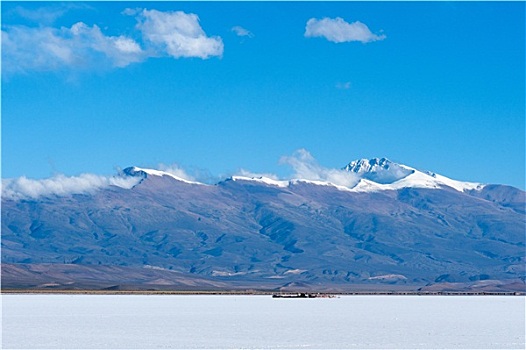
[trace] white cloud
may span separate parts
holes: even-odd
[[[351,82],[339,82],[335,84],[337,89],[347,90],[351,88]]]
[[[233,32],[238,36],[242,37],[246,37],[253,38],[254,36],[254,34],[248,30],[240,26],[235,26],[230,30]]]
[[[170,56],[175,58],[186,57],[196,57],[204,59],[214,56],[222,56],[224,47],[222,40],[219,36],[208,37],[200,25],[198,16],[192,13],[188,14],[180,11],[174,12],[163,12],[155,10],[148,10],[144,9],[137,17],[138,23],[137,27],[142,33],[144,40],[152,45],[158,52],[165,52]]]
[[[130,188],[136,185],[142,179],[131,177],[108,177],[91,174],[83,174],[79,176],[68,177],[64,175],[57,175],[51,178],[39,180],[22,177],[15,179],[2,179],[2,197],[9,199],[20,199],[35,198],[54,195],[63,196],[73,194],[88,194],[109,186],[115,186],[123,188]]]
[[[305,33],[305,37],[323,37],[332,42],[339,43],[357,41],[364,43],[383,40],[387,37],[383,34],[377,35],[372,33],[366,25],[358,21],[349,23],[339,17],[333,19],[325,17],[326,18],[320,19],[312,18],[307,21]]]
[[[72,10],[81,10],[92,9],[92,7],[84,3],[66,2],[56,3],[47,5],[42,7],[34,8],[29,9],[22,6],[17,6],[7,13],[8,15],[14,14],[32,22],[37,23],[40,25],[46,25],[50,24],[54,22],[61,17],[66,13]]]
[[[2,51],[3,71],[7,73],[19,73],[34,70],[44,71],[55,70],[65,67],[86,68],[104,65],[111,67],[124,67],[132,63],[144,60],[146,55],[137,42],[130,38],[123,36],[105,36],[97,25],[89,26],[79,21],[70,28],[64,27],[58,28],[44,27],[6,26],[2,33]]]
[[[51,23],[62,16],[67,11],[67,7],[57,7],[51,8],[45,7],[41,7],[33,10],[27,9],[21,6],[17,6],[13,11],[20,16],[31,21],[41,23]]]
[[[115,47],[116,47],[118,51],[131,54],[134,53],[141,53],[142,50],[138,43],[131,39],[121,36],[114,40]]]
[[[121,14],[129,16],[134,16],[140,13],[143,9],[141,8],[125,8],[121,13]]]
[[[167,166],[163,164],[160,164],[158,168],[160,170],[173,175],[177,177],[188,181],[195,182],[197,181],[196,178],[190,175],[183,169],[176,164],[174,164]]]
[[[291,166],[294,172],[291,176],[287,176],[283,178],[271,173],[256,173],[243,169],[233,174],[251,178],[267,178],[279,182],[285,182],[297,180],[317,181],[326,183],[330,183],[337,186],[352,188],[357,184],[360,179],[356,174],[342,169],[337,169],[327,168],[320,166],[312,155],[306,149],[298,149],[290,156],[282,156],[279,162],[282,164]]]
[[[123,36],[105,36],[97,25],[90,27],[81,22],[79,22],[72,26],[71,31],[76,39],[78,40],[79,47],[85,50],[102,53],[111,61],[114,66],[121,67],[127,66],[131,63],[141,61],[145,59],[145,54],[137,42],[130,38]]]
[[[35,71],[54,71],[62,69],[84,69],[121,68],[137,62],[141,62],[151,57],[170,56],[175,58],[186,57],[198,57],[203,59],[223,55],[223,43],[221,37],[208,37],[201,27],[197,15],[180,12],[163,12],[155,10],[136,9],[126,8],[122,14],[136,17],[138,23],[136,28],[142,35],[142,44],[125,35],[113,36],[105,35],[97,25],[90,26],[80,21],[70,27],[57,28],[48,26],[29,27],[22,25],[4,25],[2,32],[2,73],[7,75]],[[34,12],[25,13],[21,7],[18,11],[38,19],[48,14],[46,21],[52,21],[66,10],[47,13],[44,9]]]
[[[333,184],[350,188],[354,187],[357,183],[359,179],[356,175],[347,171],[340,169],[325,168],[319,165],[312,155],[306,149],[300,149],[295,151],[292,156],[285,156],[281,158],[280,163],[290,165],[293,169],[295,171],[294,178],[315,181],[329,182]]]

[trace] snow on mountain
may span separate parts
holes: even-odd
[[[304,179],[278,180],[263,176],[233,176],[231,179],[235,181],[252,181],[260,183],[284,188],[301,183],[306,183],[321,186],[332,186],[342,191],[361,192],[372,192],[386,190],[396,190],[404,188],[420,188],[439,189],[447,186],[461,192],[474,189],[479,190],[485,186],[479,183],[457,181],[435,173],[420,171],[414,168],[401,164],[395,163],[386,158],[373,158],[371,159],[360,159],[351,162],[341,170],[353,174],[358,177],[356,185],[350,186],[346,184],[331,181],[326,181],[315,179]]]
[[[453,188],[461,192],[468,190],[481,190],[485,185],[480,183],[468,182],[459,181],[451,179],[441,175],[433,173],[432,173],[428,175],[432,177],[436,180],[436,181],[445,185]]]
[[[373,181],[380,184],[386,184],[391,183],[406,177],[414,172],[416,170],[393,162],[385,158],[374,158],[370,159],[362,159],[353,161],[343,168],[345,170],[356,174],[362,178]]]
[[[335,187],[340,190],[347,191],[351,191],[350,187],[343,186],[329,182],[325,181],[315,180],[299,179],[283,180],[277,180],[266,177],[260,176],[249,177],[245,176],[234,176],[230,178],[234,181],[251,181],[260,183],[279,187],[284,188],[302,183],[306,183],[321,186],[330,186]]]
[[[256,176],[252,177],[244,176],[233,176],[230,178],[234,181],[252,181],[270,185],[280,187],[288,187],[289,185],[289,181],[285,180],[277,180],[262,176]]]
[[[351,162],[343,169],[354,173],[361,177],[357,185],[351,189],[354,191],[363,192],[386,190],[396,190],[409,187],[416,188],[426,188],[437,189],[445,186],[450,187],[460,192],[476,189],[481,190],[485,185],[478,183],[457,181],[435,173],[429,172],[423,172],[411,167],[404,165],[395,163],[385,158],[374,158],[372,159],[362,159]]]
[[[395,163],[386,158],[373,158],[371,159],[360,159],[351,162],[340,171],[354,174],[357,178],[357,182],[351,186],[347,183],[340,183],[333,181],[325,181],[317,179],[306,179],[298,178],[287,180],[281,180],[264,176],[236,175],[231,177],[231,181],[250,181],[265,185],[275,186],[284,188],[301,183],[306,183],[321,186],[332,186],[342,191],[361,192],[372,192],[386,190],[396,190],[404,188],[423,188],[438,189],[446,186],[461,192],[475,189],[480,190],[485,186],[479,183],[457,181],[432,172],[424,172],[402,164]],[[123,170],[123,174],[129,176],[155,176],[160,177],[167,176],[179,181],[191,184],[206,185],[199,182],[189,180],[166,171],[142,168],[133,166]]]
[[[163,177],[166,176],[170,177],[178,181],[184,182],[190,184],[206,185],[199,182],[189,180],[166,171],[136,167],[136,166],[125,168],[122,172],[124,175],[136,177],[137,176],[141,176],[145,178],[149,176]]]
[[[297,179],[290,180],[289,184],[296,184],[303,183],[312,184],[320,186],[331,186],[337,188],[338,190],[345,191],[352,191],[352,188],[331,182],[318,180]]]
[[[423,171],[404,165],[395,163],[385,158],[373,158],[352,161],[342,169],[330,169],[319,167],[313,168],[306,172],[299,174],[297,178],[279,179],[271,174],[255,174],[244,171],[239,175],[232,176],[229,180],[238,181],[251,181],[259,184],[284,188],[304,183],[320,186],[332,186],[342,191],[361,192],[374,192],[386,190],[398,190],[404,188],[425,188],[436,189],[448,187],[460,192],[472,190],[482,190],[485,185],[478,183],[457,181],[432,172]],[[147,178],[154,179],[170,178],[187,184],[207,186],[206,184],[196,181],[185,173],[182,169],[176,169],[158,170],[134,166],[123,169],[117,176],[102,176],[91,174],[85,174],[70,177],[59,175],[48,179],[36,180],[23,177],[16,179],[2,179],[2,198],[18,199],[25,198],[37,198],[41,196],[57,195],[62,196],[83,193],[91,193],[111,185],[127,189],[132,188]]]
[[[358,192],[368,192],[384,190],[396,190],[404,188],[422,188],[437,189],[444,188],[444,186],[450,187],[460,192],[474,189],[479,190],[485,186],[479,183],[465,182],[453,180],[443,176],[439,175],[432,176],[416,170],[415,173],[413,173],[404,178],[389,184],[381,184],[373,181],[362,179],[360,181],[352,190]]]

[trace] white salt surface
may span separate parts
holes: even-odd
[[[269,296],[172,296],[60,295],[2,295],[2,348],[7,349],[42,349],[46,348],[61,349],[154,349],[231,348],[286,349],[350,349],[354,348],[397,349],[525,349],[525,297],[463,296],[350,296],[332,299],[273,299]]]

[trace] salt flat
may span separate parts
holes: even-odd
[[[223,348],[294,349],[301,348],[343,349],[362,348],[389,349],[395,348],[416,349],[446,348],[455,349],[525,349],[525,297],[503,296],[348,296],[332,299],[273,299],[269,296],[118,295],[2,295],[2,348],[7,349],[21,348],[26,349],[140,349]]]

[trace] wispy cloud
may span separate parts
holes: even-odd
[[[124,67],[134,62],[139,62],[145,59],[145,53],[136,41],[125,36],[105,36],[97,25],[89,26],[80,21],[69,28],[63,27],[58,29],[49,27],[8,26],[2,33],[2,56],[4,73],[20,73],[34,70],[41,71],[57,70],[64,67],[75,68],[91,68],[95,66]]]
[[[221,37],[208,37],[201,27],[197,15],[180,12],[163,12],[155,10],[135,9],[124,9],[123,14],[135,16],[137,23],[136,29],[142,37],[141,43],[125,35],[111,36],[103,33],[100,27],[95,24],[91,26],[79,21],[70,27],[60,27],[42,26],[32,27],[21,25],[4,25],[2,32],[2,46],[3,76],[34,71],[54,71],[64,69],[85,69],[122,68],[134,63],[141,62],[151,57],[169,56],[174,58],[187,57],[196,57],[204,59],[223,55],[223,43]],[[60,15],[60,11],[48,13],[49,21]],[[25,14],[34,17],[44,16],[44,9],[37,13]]]
[[[312,18],[307,21],[304,37],[323,37],[332,42],[339,43],[357,41],[364,43],[383,40],[387,37],[383,34],[379,35],[372,33],[364,23],[358,21],[350,23],[339,17],[335,18],[330,18],[326,17],[321,19]]]
[[[143,11],[143,10],[144,9],[136,7],[138,8],[127,8],[122,11],[121,14],[128,16],[134,16],[138,14]]]
[[[63,15],[67,10],[65,7],[56,7],[52,8],[48,7],[42,7],[37,9],[31,10],[25,8],[21,6],[18,6],[13,9],[13,12],[17,14],[21,17],[34,22],[48,24],[52,23],[57,19]]]
[[[336,83],[336,88],[339,89],[343,90],[347,90],[351,88],[351,82],[340,82]]]
[[[188,14],[180,11],[172,12],[163,12],[155,10],[149,10],[143,9],[137,16],[138,23],[137,27],[142,33],[144,39],[158,51],[165,52],[170,56],[175,58],[184,57],[198,57],[204,59],[214,56],[222,56],[224,48],[222,40],[219,36],[208,37],[199,24],[199,17],[193,13]]]
[[[230,30],[233,32],[238,36],[242,37],[246,37],[253,38],[254,36],[254,34],[248,30],[240,26],[235,26]]]
[[[51,178],[39,180],[22,177],[15,179],[2,179],[2,197],[8,199],[24,199],[55,195],[62,196],[74,194],[89,194],[106,187],[113,186],[124,188],[130,188],[136,185],[142,179],[133,177],[122,177],[118,176],[110,177],[102,176],[91,174],[83,174],[79,176],[68,177],[64,175],[57,175]]]
[[[161,164],[158,166],[159,170],[160,170],[173,175],[177,177],[185,180],[194,182],[197,181],[196,177],[195,177],[191,175],[186,171],[182,168],[176,164],[168,165]]]
[[[14,14],[20,17],[38,24],[41,25],[47,25],[51,24],[61,17],[69,11],[79,9],[90,9],[91,7],[84,3],[66,2],[62,3],[56,3],[48,6],[44,6],[36,8],[29,9],[22,6],[17,6],[10,11],[9,10],[9,14]]]
[[[280,159],[280,163],[290,165],[295,172],[293,178],[315,181],[331,182],[332,184],[351,188],[356,185],[359,179],[356,175],[344,170],[327,168],[320,166],[313,156],[306,149],[299,149],[290,156],[285,156]]]
[[[289,176],[281,177],[275,174],[269,173],[256,173],[243,169],[240,170],[233,175],[243,176],[253,178],[267,178],[272,180],[285,182],[297,180],[318,181],[348,188],[352,188],[357,184],[360,179],[356,174],[343,169],[327,168],[319,165],[315,158],[306,149],[299,149],[289,156],[282,156],[279,161],[280,164],[289,166],[293,169],[293,173]]]

